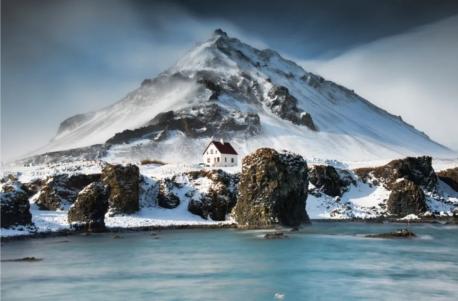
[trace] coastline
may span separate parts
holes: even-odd
[[[103,233],[120,233],[143,232],[169,230],[204,229],[208,230],[227,229],[252,230],[252,229],[239,228],[236,223],[197,224],[156,225],[133,227],[111,227],[99,232],[88,232],[70,229],[65,229],[54,231],[39,232],[21,235],[4,236],[0,237],[0,241],[1,243],[13,241],[56,237],[63,237],[77,235],[88,235]],[[313,225],[313,223],[353,223],[376,224],[397,224],[401,225],[418,224],[458,225],[458,217],[447,217],[425,218],[414,220],[405,220],[394,218],[384,218],[376,218],[364,219],[360,218],[344,219],[314,219],[310,220],[310,224],[304,224],[300,227],[307,227]],[[263,230],[284,229],[290,229],[277,225],[279,227],[263,228]]]

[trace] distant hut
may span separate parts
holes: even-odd
[[[208,145],[203,153],[203,158],[204,162],[207,166],[214,167],[226,167],[237,166],[238,162],[238,154],[233,147],[229,142],[225,142],[221,139],[220,141],[211,141]]]

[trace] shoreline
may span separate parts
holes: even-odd
[[[153,231],[171,230],[204,229],[208,230],[227,229],[235,229],[246,230],[243,228],[239,228],[236,223],[223,223],[219,224],[194,224],[172,225],[157,225],[151,226],[129,227],[125,228],[121,227],[117,227],[107,228],[103,231],[97,232],[88,232],[69,229],[54,231],[31,233],[30,234],[0,237],[0,242],[2,243],[14,241],[33,239],[40,239],[56,237],[63,237],[77,235],[84,235],[89,236],[93,234],[144,232]],[[364,219],[360,218],[346,219],[312,219],[309,224],[304,224],[300,227],[306,227],[311,225],[315,222],[322,223],[354,223],[377,224],[428,224],[451,225],[458,225],[458,217],[438,217],[433,218],[414,220],[402,220],[394,218],[380,218]],[[278,227],[285,228],[279,225],[267,228],[262,228],[266,230],[275,229]]]

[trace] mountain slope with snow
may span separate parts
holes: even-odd
[[[201,152],[211,138],[229,138],[241,155],[265,146],[297,152],[308,158],[331,158],[339,160],[378,160],[420,154],[428,154],[439,157],[457,156],[444,146],[436,143],[401,119],[373,105],[350,90],[306,71],[293,62],[285,59],[273,50],[257,50],[217,29],[210,39],[191,50],[173,66],[155,78],[144,80],[141,86],[116,103],[99,111],[73,116],[62,123],[56,136],[40,153],[84,147],[100,143],[106,146],[105,159],[114,160],[152,158],[173,162],[186,161],[196,162],[200,160]]]

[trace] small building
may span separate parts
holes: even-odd
[[[214,167],[226,167],[237,166],[238,162],[238,154],[230,143],[222,141],[211,141],[208,145],[203,153],[203,158],[204,162],[207,166]]]

